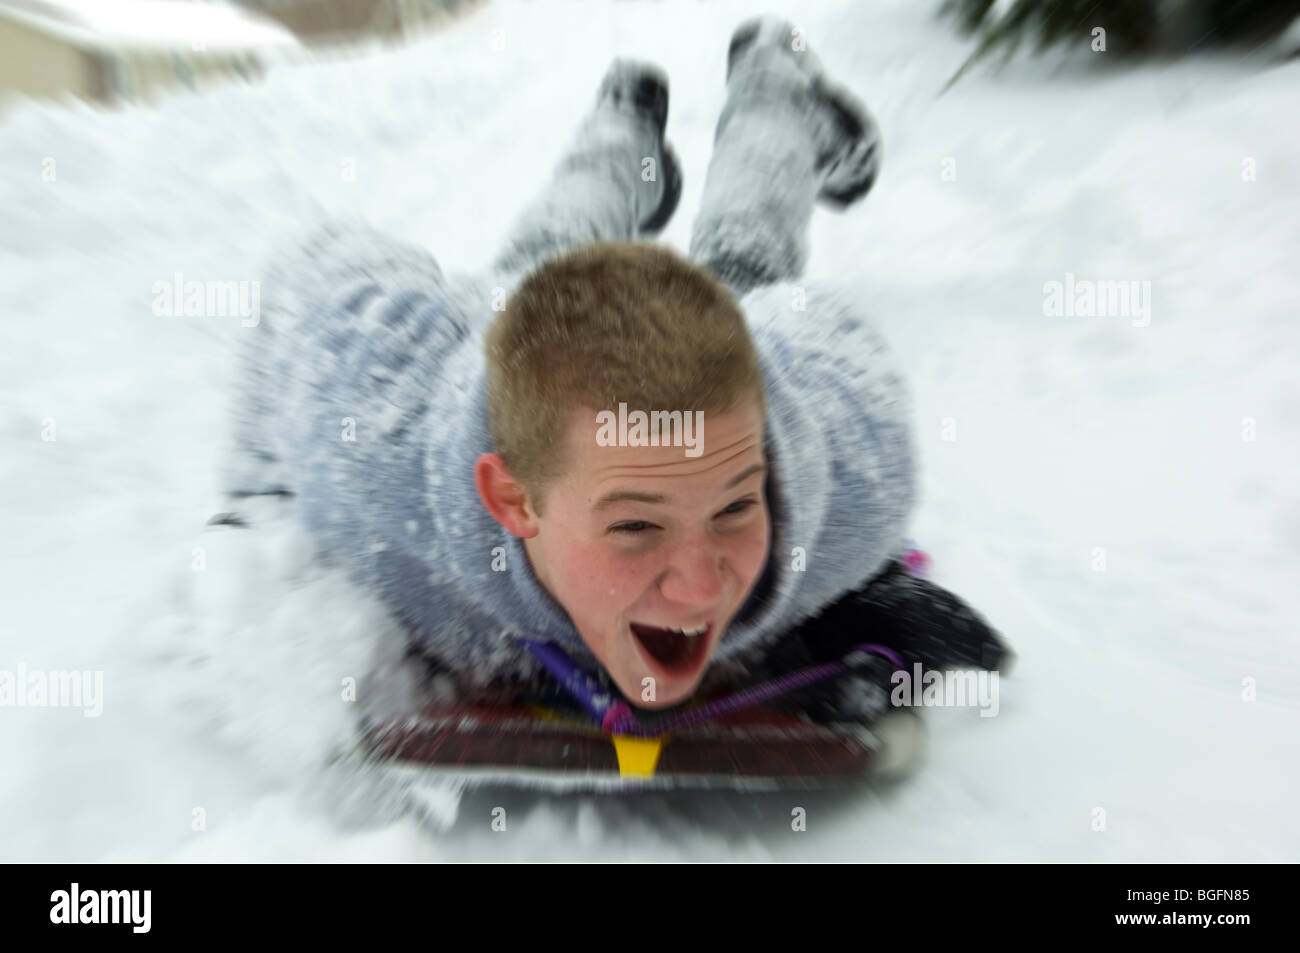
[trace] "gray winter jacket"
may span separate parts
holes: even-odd
[[[448,279],[430,253],[355,223],[327,225],[282,259],[263,283],[262,318],[248,334],[237,428],[238,450],[228,488],[251,493],[282,486],[294,491],[308,529],[363,583],[381,594],[421,646],[473,686],[499,676],[533,678],[538,667],[511,637],[517,634],[553,640],[591,670],[599,668],[566,614],[536,580],[521,542],[495,522],[480,502],[474,483],[474,461],[492,448],[487,424],[483,333],[493,317],[493,289],[509,280],[497,275]],[[793,626],[872,577],[897,553],[916,493],[910,407],[904,385],[881,339],[865,324],[860,305],[834,287],[809,283],[805,310],[794,310],[794,285],[779,284],[753,290],[740,301],[759,352],[767,393],[766,445],[772,536],[770,563],[718,647],[712,672],[734,670],[760,658]]]

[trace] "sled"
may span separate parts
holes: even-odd
[[[457,786],[500,785],[559,791],[637,791],[679,788],[761,790],[805,789],[842,786],[868,779],[880,741],[866,726],[819,726],[764,707],[753,707],[649,737],[606,732],[588,720],[538,704],[475,703],[429,706],[418,714],[371,727],[364,735],[368,758],[412,780],[442,779]]]

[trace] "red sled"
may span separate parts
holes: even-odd
[[[869,779],[881,742],[868,726],[821,726],[759,706],[653,737],[607,734],[594,725],[537,704],[496,704],[479,702],[429,706],[418,714],[367,727],[363,736],[369,758],[412,778],[443,778],[460,786],[501,785],[555,790],[638,791],[680,788],[721,788],[751,790],[809,789],[848,785]]]

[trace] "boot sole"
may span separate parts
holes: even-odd
[[[851,140],[837,159],[832,159],[827,178],[818,196],[827,205],[838,208],[848,207],[869,192],[878,177],[881,147],[881,141],[877,126],[863,105],[847,90],[831,87],[819,79],[816,84],[823,101],[835,112],[837,122]],[[853,160],[853,167],[841,170],[836,163]],[[865,142],[865,153],[860,156],[855,155]]]
[[[664,191],[662,199],[652,216],[640,224],[640,232],[645,233],[654,233],[660,231],[675,213],[681,197],[683,179],[679,163],[673,148],[666,142],[661,142],[661,159],[660,166],[664,179]]]

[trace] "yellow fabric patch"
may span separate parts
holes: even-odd
[[[621,777],[653,777],[658,759],[666,736],[655,738],[647,738],[625,735],[612,735],[611,739],[615,747]]]

